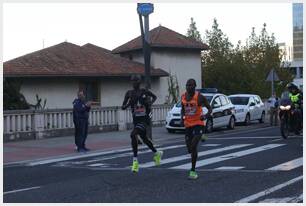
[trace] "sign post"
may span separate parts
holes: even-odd
[[[150,59],[151,55],[149,39],[149,15],[154,12],[154,7],[152,3],[137,3],[137,10],[139,17],[141,34],[142,38],[143,47],[143,51],[145,67],[145,85],[147,90],[151,88],[151,82],[150,63]],[[150,107],[150,121],[148,126],[147,133],[148,137],[152,140],[152,123],[151,119],[152,115],[152,110]],[[144,16],[144,25],[143,27],[143,23],[142,16]]]
[[[272,92],[271,97],[274,93],[274,81],[279,81],[279,78],[277,74],[274,69],[271,69],[266,79],[266,81],[271,81],[271,94]]]

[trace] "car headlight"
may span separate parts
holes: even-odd
[[[290,110],[291,109],[291,105],[283,106],[281,104],[280,109],[283,110]]]

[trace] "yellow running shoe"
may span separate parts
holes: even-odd
[[[137,172],[139,171],[139,164],[137,160],[133,160],[132,168],[132,172],[138,173]]]
[[[155,163],[155,166],[159,166],[160,164],[160,163],[163,153],[162,151],[157,151],[154,155],[153,159]]]

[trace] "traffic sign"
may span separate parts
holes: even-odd
[[[137,6],[137,12],[143,16],[148,16],[149,14],[153,13],[154,9],[154,7],[152,3],[138,3]]]
[[[266,79],[266,81],[279,81],[279,78],[277,74],[274,69],[271,69],[271,70],[268,75]]]

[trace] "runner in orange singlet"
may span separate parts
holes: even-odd
[[[212,114],[212,109],[206,98],[198,92],[195,91],[196,85],[196,81],[193,79],[189,79],[186,84],[186,92],[182,95],[181,100],[182,104],[181,115],[181,121],[184,125],[186,129],[185,140],[188,151],[191,155],[191,159],[192,165],[191,169],[189,173],[189,179],[196,179],[199,177],[195,171],[196,163],[198,155],[197,148],[198,144],[201,139],[201,137],[204,132],[204,126],[205,124],[204,119]],[[202,106],[205,106],[208,110],[208,112],[205,116],[202,111]]]

